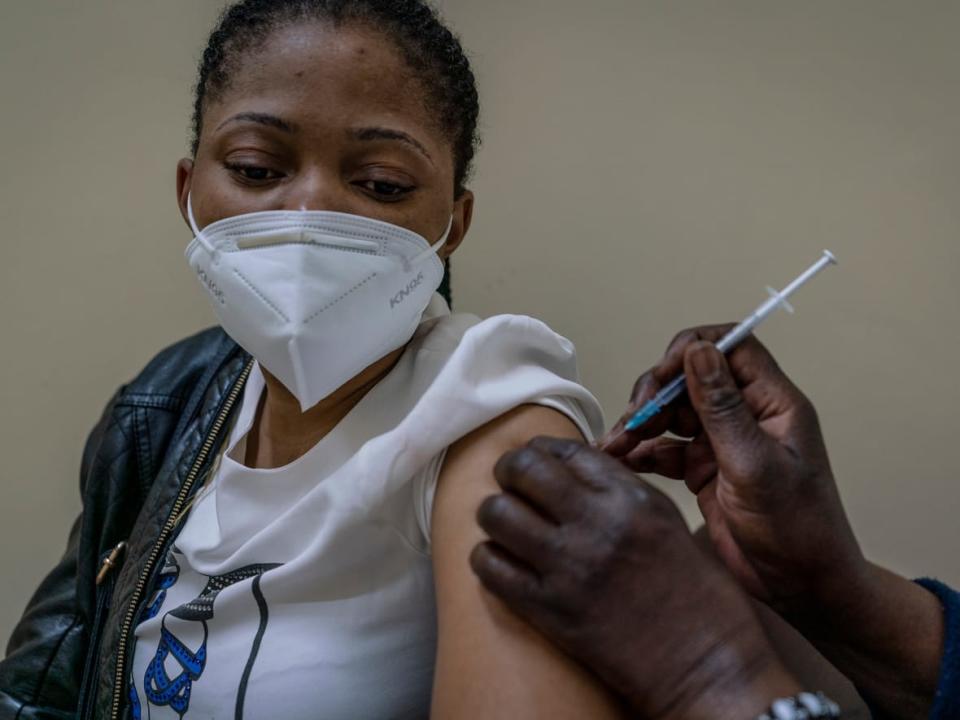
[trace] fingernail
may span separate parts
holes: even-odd
[[[713,344],[705,342],[700,342],[690,348],[690,361],[697,379],[704,384],[714,384],[722,378],[719,352]]]

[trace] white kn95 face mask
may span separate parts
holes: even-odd
[[[381,221],[345,213],[318,211],[270,211],[249,213],[220,220],[201,229],[197,228],[188,196],[188,215],[195,238],[186,248],[186,257],[206,290],[222,328],[295,396],[304,412],[373,363],[406,343],[413,335],[430,298],[442,281],[444,267],[437,254],[449,235],[452,219],[442,237],[433,245],[415,232]]]

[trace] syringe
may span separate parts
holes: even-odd
[[[750,315],[716,343],[716,347],[724,354],[728,353],[747,337],[758,326],[780,306],[792,313],[794,308],[786,301],[792,294],[829,265],[837,264],[836,258],[829,250],[825,250],[821,258],[781,291],[767,288],[770,298],[763,303]],[[686,391],[686,376],[682,373],[661,389],[634,414],[624,427],[628,431],[636,430],[656,415],[667,405]]]

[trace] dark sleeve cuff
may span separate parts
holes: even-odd
[[[914,582],[936,595],[944,608],[944,651],[941,661],[938,685],[930,715],[930,720],[948,720],[960,717],[960,594],[937,580],[923,578]]]

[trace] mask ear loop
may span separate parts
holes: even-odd
[[[217,254],[215,248],[211,245],[197,225],[192,208],[192,201],[191,192],[188,191],[187,207],[188,217],[188,221],[191,229],[197,242],[206,249],[209,254],[213,255]]]
[[[437,253],[447,241],[452,228],[453,220],[452,214],[445,231],[438,241],[418,254],[411,260],[404,262],[405,270],[410,271],[411,267],[418,264],[431,255]]]

